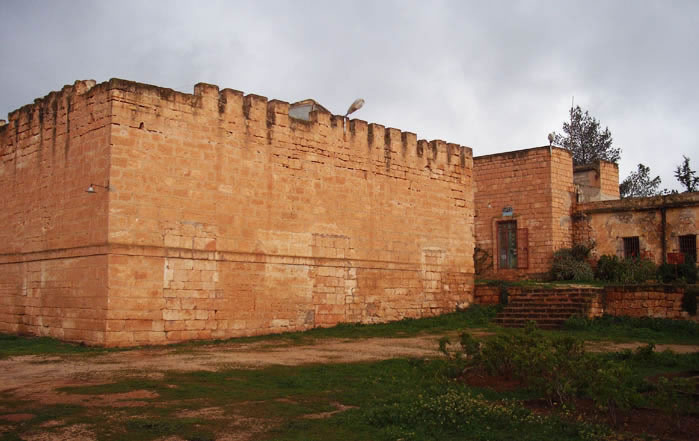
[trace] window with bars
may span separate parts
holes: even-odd
[[[624,253],[624,258],[636,258],[640,257],[640,242],[638,236],[632,237],[623,237]]]
[[[679,237],[679,249],[682,254],[684,254],[685,262],[690,261],[690,260],[696,263],[697,258],[696,235],[684,235]]]

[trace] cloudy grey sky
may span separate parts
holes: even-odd
[[[572,100],[608,126],[622,152],[620,174],[622,179],[641,161],[662,177],[663,187],[679,188],[672,172],[686,154],[699,170],[699,86],[699,1],[343,1],[135,1],[28,1],[0,0],[0,61],[0,120],[9,112],[78,79],[94,79],[100,82],[116,77],[192,92],[193,85],[201,81],[291,102],[314,97],[333,112],[341,115],[356,97],[365,97],[366,104],[355,117],[417,133],[419,138],[440,139],[472,147],[475,155],[546,145],[548,132],[561,130]]]

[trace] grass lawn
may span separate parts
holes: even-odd
[[[79,430],[86,430],[100,440],[154,440],[174,436],[187,440],[212,440],[225,434],[248,434],[254,440],[483,440],[515,439],[522,440],[569,440],[632,439],[603,423],[575,419],[566,411],[535,413],[525,405],[525,400],[538,398],[531,390],[521,387],[504,392],[470,386],[457,378],[463,366],[445,359],[410,359],[400,358],[375,362],[290,366],[272,366],[259,369],[224,369],[213,371],[138,373],[115,377],[105,384],[63,387],[59,391],[68,404],[44,404],[23,398],[21,392],[0,394],[0,440],[17,440],[39,435],[52,439],[77,439]],[[473,307],[466,310],[438,317],[376,325],[345,325],[299,333],[241,339],[235,341],[278,341],[282,344],[308,344],[327,338],[407,337],[424,333],[437,334],[472,328],[486,329],[498,335],[521,331],[505,330],[489,323],[496,311],[488,307]],[[540,331],[549,336],[577,336],[587,339],[630,339],[646,342],[697,343],[697,325],[605,319],[598,321],[573,324],[576,329],[568,331]],[[699,369],[699,354],[655,353],[644,358],[627,352],[595,355],[631,363],[635,381],[654,375],[671,372],[686,372]],[[0,336],[0,358],[28,354],[88,357],[109,350],[62,343],[50,339]],[[205,344],[215,346],[216,342],[208,341],[176,345],[181,350]]]
[[[380,362],[225,370],[214,372],[168,372],[160,379],[125,377],[108,384],[62,388],[61,392],[86,399],[90,397],[148,391],[148,398],[139,398],[140,407],[121,406],[125,401],[115,401],[113,405],[41,405],[0,395],[0,413],[29,414],[34,416],[0,438],[8,440],[41,432],[59,434],[68,427],[84,423],[101,440],[152,440],[175,434],[186,440],[213,440],[218,435],[231,432],[254,433],[253,440],[455,440],[459,439],[486,440],[515,438],[522,440],[595,440],[614,432],[609,427],[567,419],[556,413],[547,416],[534,414],[517,400],[535,397],[525,389],[501,393],[486,389],[472,388],[454,379],[453,365],[444,360],[393,359]],[[674,355],[670,366],[661,366],[661,371],[696,369],[697,355]],[[653,361],[646,363],[636,360],[637,374],[641,376],[659,370]],[[347,410],[331,414],[340,408]]]
[[[522,440],[559,439],[584,439],[581,434],[590,429],[586,425],[574,423],[562,424],[554,418],[537,418],[520,406],[498,403],[492,393],[487,400],[458,382],[451,381],[445,361],[396,359],[382,362],[291,367],[273,367],[257,370],[225,370],[214,372],[167,373],[162,379],[129,378],[105,385],[64,388],[62,392],[88,396],[146,391],[154,392],[144,407],[88,406],[37,406],[33,403],[4,397],[0,401],[3,409],[13,408],[13,413],[33,414],[34,418],[19,424],[15,431],[0,439],[10,439],[40,431],[59,433],[65,427],[87,423],[99,440],[150,440],[169,435],[178,435],[185,439],[208,440],[225,431],[257,432],[255,439],[312,440],[342,439],[346,440],[445,439],[462,439],[463,425],[474,431],[472,439],[498,439],[508,433],[523,432]],[[451,407],[440,417],[450,420],[439,424],[425,425],[442,402]],[[337,410],[339,405],[353,407],[326,418],[313,418],[323,413]],[[465,397],[473,401],[467,409],[459,408]],[[452,418],[467,418],[457,424],[450,422]],[[49,421],[56,422],[48,429],[42,427]]]
[[[328,338],[357,339],[376,337],[407,337],[429,333],[434,334],[478,328],[495,333],[508,331],[490,322],[497,312],[497,307],[474,305],[467,309],[434,317],[415,319],[407,319],[389,323],[368,325],[362,324],[341,324],[327,328],[318,328],[307,331],[220,340],[208,340],[187,342],[169,346],[183,351],[199,346],[233,342],[246,343],[265,341],[274,341],[280,344],[311,344],[317,340]],[[546,334],[574,336],[586,340],[602,340],[618,342],[636,341],[646,343],[699,344],[699,326],[696,322],[661,319],[642,319],[604,317],[596,320],[575,319],[570,321],[564,330],[541,331]],[[23,337],[5,334],[0,334],[0,359],[22,355],[92,355],[109,352],[130,350],[144,348],[106,348],[92,347],[63,342],[47,337]]]

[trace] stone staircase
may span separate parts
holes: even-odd
[[[529,321],[535,321],[538,327],[544,329],[551,329],[560,328],[567,319],[574,315],[589,316],[596,300],[598,295],[595,290],[583,289],[509,289],[508,303],[497,315],[494,322],[505,327],[523,327]]]

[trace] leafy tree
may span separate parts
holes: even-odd
[[[699,190],[699,177],[695,176],[696,171],[691,169],[690,164],[690,159],[683,155],[683,163],[677,167],[674,174],[677,179],[685,188],[687,192],[693,192]]]
[[[619,161],[621,149],[612,147],[613,138],[608,128],[601,130],[599,121],[589,115],[588,111],[583,112],[579,106],[570,109],[570,122],[563,122],[563,134],[554,133],[554,143],[572,152],[574,165],[585,165],[600,159],[610,161],[615,163]]]
[[[650,168],[640,163],[639,162],[637,171],[631,172],[629,176],[623,180],[619,187],[621,198],[634,197],[644,197],[653,196],[663,193],[658,189],[661,183],[661,178],[657,176],[651,179],[650,174]]]

